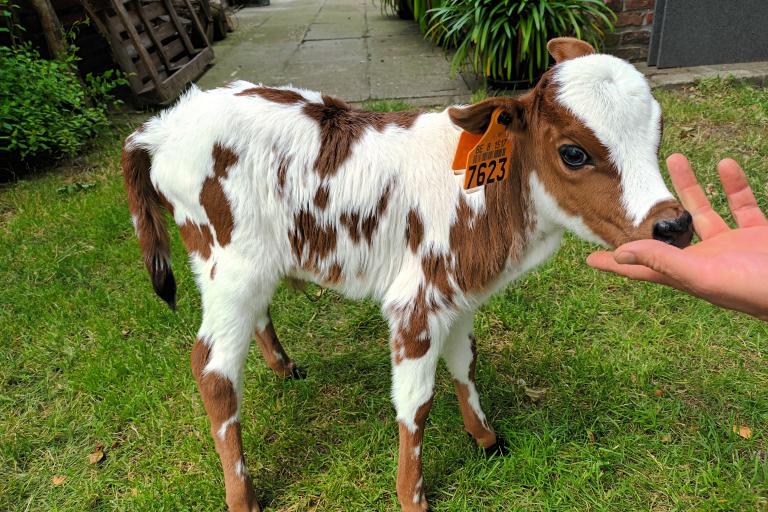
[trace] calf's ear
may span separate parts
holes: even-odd
[[[489,98],[473,105],[462,107],[450,107],[448,113],[452,122],[467,132],[481,135],[485,133],[490,123],[493,112],[498,108],[503,108],[502,113],[499,118],[500,123],[505,124],[508,130],[515,131],[523,131],[527,126],[525,106],[520,101],[510,98]]]
[[[594,49],[589,43],[575,38],[567,37],[561,37],[550,40],[547,44],[547,49],[554,58],[557,63],[595,53]]]

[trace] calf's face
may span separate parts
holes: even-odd
[[[570,37],[551,40],[548,48],[558,63],[545,74],[531,93],[519,98],[493,98],[464,109],[452,109],[449,114],[455,123],[466,130],[478,133],[484,131],[494,110],[500,106],[508,114],[503,117],[513,144],[513,155],[520,160],[521,169],[530,186],[530,199],[541,221],[559,225],[588,240],[614,247],[633,240],[653,238],[681,247],[688,245],[692,236],[691,216],[671,195],[661,176],[658,164],[658,151],[661,133],[661,111],[644,77],[627,62],[608,55],[596,54],[588,44]]]

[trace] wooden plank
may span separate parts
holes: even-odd
[[[138,34],[135,27],[131,23],[128,15],[120,0],[113,3],[115,9],[122,22],[125,27],[129,37],[138,51],[139,58],[145,65],[148,69],[153,81],[158,88],[161,87],[162,82],[155,67],[151,64],[151,59],[147,51],[142,45]]]
[[[176,61],[180,55],[187,53],[180,39],[177,38],[169,43],[165,47],[165,51],[166,51],[170,61]]]
[[[165,4],[172,21],[184,44],[188,52],[191,54],[195,53],[195,49],[183,25],[180,20],[178,15],[175,9],[170,0],[163,0]]]
[[[179,71],[174,74],[164,81],[163,86],[164,104],[174,100],[178,94],[187,83],[199,77],[209,64],[213,61],[214,56],[212,48],[208,47],[203,50],[199,53]]]
[[[200,52],[186,65],[179,72],[175,73],[164,81],[163,87],[159,90],[147,86],[142,93],[142,99],[147,102],[158,101],[162,104],[167,104],[175,100],[179,93],[187,83],[197,78],[213,60],[214,56],[212,48],[205,48]]]
[[[147,14],[145,14],[140,0],[134,0],[134,4],[137,12],[142,20],[145,30],[152,42],[160,59],[168,72],[170,72],[170,68],[171,66],[170,61],[164,50],[163,46],[154,29]]]
[[[211,44],[205,30],[202,26],[200,21],[192,5],[190,0],[184,0],[185,3],[190,12],[193,22],[201,37],[206,47],[210,47]]]

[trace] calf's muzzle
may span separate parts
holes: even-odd
[[[692,216],[688,211],[684,210],[680,216],[674,219],[661,220],[654,223],[652,232],[654,240],[658,240],[677,247],[683,248],[689,245],[693,235],[693,229]]]

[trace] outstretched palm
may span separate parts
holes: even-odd
[[[759,208],[742,170],[736,162],[730,159],[722,160],[718,166],[721,181],[738,228],[732,230],[712,208],[685,157],[676,153],[667,159],[668,169],[675,188],[682,202],[692,215],[695,229],[701,241],[682,250],[654,240],[644,240],[628,243],[611,252],[602,251],[591,254],[587,261],[590,266],[636,279],[666,284],[723,307],[738,310],[768,321],[768,221]]]

